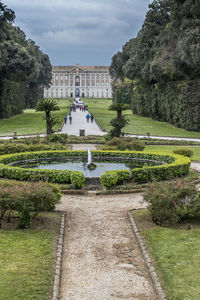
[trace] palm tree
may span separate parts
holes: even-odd
[[[122,115],[122,111],[129,109],[129,105],[127,104],[119,103],[121,104],[114,104],[110,105],[108,109],[117,112],[117,117],[111,120],[110,124],[114,127],[110,132],[110,136],[113,137],[120,137],[122,133],[121,130],[124,127],[129,124],[129,119],[128,121],[127,117]]]
[[[54,125],[52,121],[53,120],[55,119],[54,116],[51,115],[51,111],[53,111],[60,110],[60,109],[56,101],[53,99],[46,98],[39,101],[36,107],[36,111],[43,111],[45,112],[46,126],[46,131],[47,135],[48,135],[54,132],[53,131],[52,126]]]

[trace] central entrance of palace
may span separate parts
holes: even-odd
[[[77,87],[75,91],[75,96],[78,97],[80,97],[80,91]]]

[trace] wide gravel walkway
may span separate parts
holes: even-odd
[[[134,208],[140,208],[145,206],[141,203],[142,197],[139,193],[128,195],[96,196],[84,196],[66,195],[62,197],[62,202],[57,208],[61,210],[67,211],[67,221],[65,233],[65,238],[62,269],[61,290],[61,300],[107,300],[118,299],[156,300],[157,298],[154,292],[148,271],[142,257],[130,225],[127,214],[128,210]]]
[[[84,129],[85,131],[85,135],[104,135],[107,133],[102,131],[101,130],[94,120],[92,124],[91,121],[87,122],[86,117],[86,116],[88,112],[83,112],[78,109],[77,108],[76,112],[72,112],[72,123],[71,125],[68,119],[67,122],[67,123],[63,125],[61,132],[63,133],[67,133],[69,135],[74,135],[79,136],[79,133],[80,129]]]

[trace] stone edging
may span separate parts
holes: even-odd
[[[167,300],[166,296],[163,290],[161,285],[154,267],[151,259],[147,251],[141,236],[138,229],[135,221],[131,213],[131,211],[129,211],[128,214],[129,220],[130,220],[133,231],[138,243],[142,253],[144,259],[148,268],[153,285],[159,300]]]
[[[61,269],[62,265],[62,257],[64,238],[64,232],[65,226],[66,214],[67,213],[63,212],[61,217],[61,221],[59,238],[57,248],[56,264],[55,269],[55,274],[53,288],[53,293],[52,300],[59,300],[60,290]]]

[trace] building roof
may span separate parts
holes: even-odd
[[[93,73],[102,72],[109,72],[109,66],[81,66],[78,65],[74,66],[52,66],[52,71],[61,72],[72,72],[70,73],[79,72],[86,72],[84,73],[91,72],[95,72]],[[78,72],[77,70],[78,68]]]

